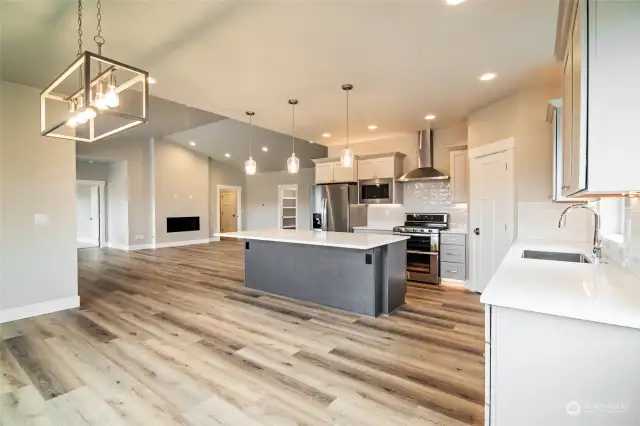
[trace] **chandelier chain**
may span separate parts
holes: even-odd
[[[102,29],[101,22],[102,18],[101,11],[101,0],[97,0],[97,14],[96,12],[97,25],[96,29],[97,33],[94,37],[94,41],[96,42],[98,49],[98,54],[102,55],[102,47],[106,42],[105,38],[101,35]]]
[[[292,106],[292,150],[294,154],[295,152],[295,103],[293,103]]]
[[[78,0],[78,20],[77,18],[78,26],[78,49],[77,56],[81,56],[83,51],[82,46],[82,34],[83,36],[82,27],[82,11],[83,13],[82,4],[82,0]]]

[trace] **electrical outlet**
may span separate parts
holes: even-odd
[[[136,234],[138,235],[134,235],[136,236],[134,237],[136,241],[142,240],[144,239],[144,235],[142,234]]]

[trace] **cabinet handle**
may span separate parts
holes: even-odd
[[[447,269],[447,272],[453,273],[457,273],[460,271],[452,269]]]
[[[445,254],[450,256],[454,256],[458,254],[454,253],[446,252]]]

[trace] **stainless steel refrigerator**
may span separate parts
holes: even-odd
[[[358,204],[358,183],[337,183],[335,184],[326,184],[316,185],[312,188],[311,199],[312,229],[320,231],[349,232],[353,232],[353,226],[365,226],[367,223],[367,206]]]

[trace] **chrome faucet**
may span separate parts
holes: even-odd
[[[592,207],[586,204],[576,204],[568,207],[563,211],[560,217],[558,224],[558,228],[563,228],[566,223],[566,217],[568,212],[575,209],[586,209],[592,212],[595,218],[594,234],[593,241],[593,247],[594,263],[597,264],[601,263],[602,249],[602,239],[600,231],[600,216],[599,212]]]

